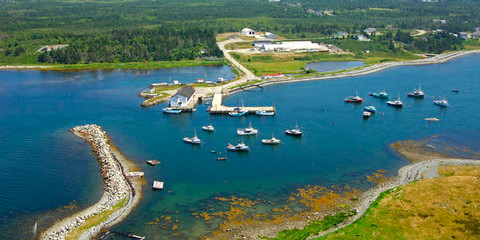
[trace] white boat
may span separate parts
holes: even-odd
[[[410,97],[417,98],[424,98],[425,94],[422,90],[420,86],[419,85],[418,89],[414,89],[414,91],[408,93],[409,98]]]
[[[163,108],[163,112],[169,114],[177,114],[181,113],[182,110],[178,109],[173,109],[170,107],[165,107],[167,108]]]
[[[215,130],[214,126],[211,124],[210,124],[206,126],[202,126],[202,130],[209,132],[214,132]]]
[[[246,145],[242,142],[238,144],[234,146],[235,145],[229,144],[228,143],[227,150],[230,151],[248,151],[250,150],[249,146]]]
[[[271,145],[273,145],[280,144],[281,140],[274,137],[272,133],[272,138],[270,139],[263,139],[261,140],[262,144]]]
[[[255,111],[255,114],[259,116],[274,116],[275,114],[275,112],[273,111],[272,111],[259,110]]]
[[[393,101],[387,101],[387,104],[391,106],[397,107],[401,107],[403,106],[403,102],[400,100],[400,96],[397,100]]]
[[[251,122],[247,128],[241,128],[237,129],[237,135],[242,136],[252,135],[256,135],[258,132],[258,130],[252,127],[252,126]]]
[[[437,118],[426,118],[423,120],[430,122],[436,122],[441,121]]]
[[[234,117],[244,116],[248,114],[248,110],[244,110],[239,108],[237,109],[236,109],[233,111],[228,113],[230,117],[231,116]]]
[[[363,118],[366,119],[371,118],[369,117],[373,114],[372,113],[368,111],[364,111],[363,114]]]
[[[185,137],[184,136],[183,141],[186,143],[198,145],[202,143],[201,139],[198,138],[196,134],[196,133],[195,131],[194,137]]]
[[[301,136],[303,133],[300,129],[298,125],[296,125],[294,129],[288,129],[284,132],[288,135],[297,136]]]
[[[448,105],[449,105],[447,100],[444,98],[442,99],[436,100],[435,99],[434,104],[439,106],[442,107],[448,107]]]

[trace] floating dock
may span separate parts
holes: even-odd
[[[158,181],[154,181],[153,184],[153,186],[152,186],[154,190],[163,190],[164,186],[164,182]]]
[[[234,111],[236,107],[231,107],[222,105],[223,97],[224,96],[220,93],[215,93],[212,100],[211,106],[208,110],[210,114],[227,114],[230,112]],[[257,111],[262,111],[262,110],[270,112],[275,112],[275,107],[273,106],[245,106],[247,107],[242,107],[243,110],[247,110],[250,114],[254,114],[256,110]]]

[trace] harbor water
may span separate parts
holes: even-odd
[[[102,194],[102,183],[97,162],[88,145],[67,131],[76,125],[94,123],[103,126],[119,149],[138,164],[145,173],[147,184],[140,204],[125,221],[115,226],[113,230],[136,233],[151,239],[193,239],[208,232],[204,223],[192,216],[192,212],[200,211],[210,205],[215,197],[232,195],[246,197],[270,196],[275,200],[297,188],[311,183],[325,186],[349,184],[362,188],[366,175],[378,169],[388,170],[387,175],[394,175],[397,169],[408,163],[389,148],[388,144],[399,140],[422,139],[437,135],[436,144],[461,145],[478,152],[480,125],[477,118],[480,105],[475,104],[479,95],[480,55],[470,55],[444,64],[397,67],[369,75],[330,80],[280,84],[238,93],[224,99],[224,105],[275,105],[277,113],[274,117],[251,116],[234,118],[223,115],[209,115],[202,103],[194,113],[174,115],[163,114],[162,109],[166,103],[149,108],[139,107],[142,100],[136,95],[150,83],[181,79],[167,70],[141,72],[129,71],[99,71],[70,73],[35,71],[0,71],[0,141],[0,183],[0,237],[7,238],[14,232],[21,233],[23,238],[33,238],[29,227],[48,212],[54,212],[74,201],[81,208],[96,202]],[[189,68],[192,73],[183,82],[192,82],[197,79],[230,76],[223,66],[205,74],[205,67]],[[385,89],[394,100],[400,96],[405,106],[401,109],[388,107],[385,101],[368,97],[367,93]],[[167,214],[175,217],[179,230],[165,229],[148,223]],[[228,143],[238,143],[242,139],[252,150],[247,153],[224,152]],[[236,129],[250,123],[261,132],[256,136],[236,137]],[[407,98],[405,94],[420,84],[427,95],[423,100]],[[197,147],[182,143],[182,137],[193,136],[195,130],[205,144]],[[305,134],[300,138],[287,137],[284,133],[285,129],[294,127],[298,122]],[[357,92],[364,97],[363,105],[344,103],[344,98]],[[364,105],[374,105],[378,111],[368,120],[361,119]],[[434,106],[432,98],[446,97],[451,104],[447,109]],[[277,146],[261,145],[261,139],[270,138],[273,134],[283,142]],[[153,180],[165,181],[164,191],[152,191],[150,185]],[[202,131],[200,127],[210,123],[215,126],[216,130],[213,134]],[[228,157],[227,161],[218,162],[212,149]],[[148,159],[157,159],[162,163],[152,168],[144,162]],[[428,123],[423,120],[427,117],[438,117],[440,122]],[[451,88],[459,88],[459,93],[450,92]]]

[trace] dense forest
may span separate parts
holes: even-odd
[[[223,32],[238,31],[245,26],[260,31],[270,31],[289,38],[314,38],[328,37],[339,31],[344,31],[354,34],[358,34],[368,27],[401,29],[407,32],[413,29],[435,30],[440,29],[446,32],[455,33],[462,31],[471,31],[475,27],[480,26],[480,2],[476,0],[441,0],[437,2],[424,2],[420,0],[283,0],[279,2],[268,2],[268,0],[180,0],[176,1],[158,0],[47,0],[43,1],[25,0],[0,1],[0,41],[0,63],[17,62],[34,63],[39,61],[57,63],[144,61],[191,59],[203,56],[222,56],[214,43],[214,34]],[[438,52],[451,49],[460,45],[447,36],[433,34],[426,37],[428,41],[416,39],[404,44],[408,48],[431,52]],[[50,53],[35,53],[36,49],[45,44],[70,44],[67,49]],[[391,46],[391,40],[377,39]],[[433,19],[445,19],[442,24]],[[447,48],[446,43],[452,43]]]

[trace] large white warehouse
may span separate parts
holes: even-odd
[[[260,51],[269,51],[286,52],[290,51],[301,52],[328,52],[329,50],[327,46],[321,45],[317,43],[313,43],[310,41],[285,41],[287,42],[267,43],[263,44],[259,47]]]

